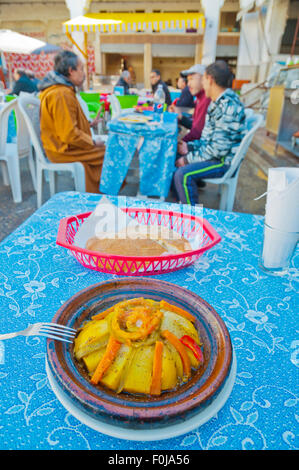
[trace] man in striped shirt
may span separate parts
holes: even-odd
[[[202,178],[215,178],[222,177],[229,167],[231,161],[245,133],[245,116],[244,107],[236,93],[230,89],[233,76],[226,62],[220,60],[208,66],[203,76],[203,86],[206,96],[212,100],[207,111],[205,123],[200,139],[188,142],[185,154],[176,159],[177,170],[174,175],[174,185],[180,202],[193,205],[198,204],[198,185]]]

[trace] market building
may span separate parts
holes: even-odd
[[[298,13],[299,0],[259,0],[255,1],[243,0],[218,0],[216,9],[208,0],[190,0],[186,2],[154,1],[149,4],[143,1],[124,2],[87,0],[78,1],[66,0],[52,0],[48,2],[19,0],[15,1],[0,0],[0,29],[11,29],[63,47],[74,47],[65,33],[64,23],[86,14],[102,16],[125,15],[149,15],[171,14],[174,21],[182,15],[202,15],[203,21],[194,27],[191,23],[172,29],[160,31],[159,27],[146,30],[136,28],[125,32],[117,31],[110,34],[90,28],[87,41],[79,25],[70,32],[82,49],[87,45],[89,69],[92,73],[103,75],[117,75],[122,67],[129,67],[134,71],[136,83],[147,86],[149,68],[159,68],[164,78],[175,86],[180,71],[198,62],[208,63],[219,57],[229,62],[235,73],[237,79],[257,82],[263,80],[269,71],[270,64],[279,59],[287,60],[292,48]],[[294,54],[298,54],[299,46],[295,43]]]

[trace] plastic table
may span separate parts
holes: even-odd
[[[263,217],[248,214],[232,213],[204,209],[203,215],[221,235],[222,241],[206,253],[192,266],[175,272],[153,277],[185,287],[195,292],[212,305],[224,320],[230,333],[237,361],[236,377],[231,394],[216,416],[191,432],[166,440],[142,442],[114,438],[93,430],[72,416],[61,404],[50,387],[45,368],[46,340],[41,337],[20,337],[0,342],[0,389],[1,403],[0,426],[0,449],[5,450],[60,450],[141,450],[145,449],[181,451],[200,450],[235,450],[250,449],[293,450],[298,448],[298,370],[299,363],[298,318],[298,280],[299,250],[294,256],[289,274],[282,277],[270,276],[259,269],[258,262],[262,241]],[[51,321],[55,313],[64,302],[80,290],[96,283],[118,277],[85,269],[66,249],[55,245],[60,218],[93,210],[101,196],[86,193],[67,192],[56,194],[0,244],[0,333],[24,329],[30,322]],[[160,203],[127,198],[132,206],[158,207]],[[174,205],[163,203],[163,208],[173,209]],[[111,197],[113,203],[117,197]]]
[[[148,115],[153,115],[156,124],[129,123],[116,118],[112,119],[108,124],[109,131],[101,177],[100,191],[106,194],[117,195],[126,176],[136,150],[138,149],[140,186],[139,191],[142,195],[151,196],[167,197],[170,187],[173,173],[175,169],[175,162],[177,147],[177,137],[178,133],[177,116],[175,113],[170,113],[166,112],[161,115],[156,115],[148,111],[143,114]],[[132,111],[124,110],[121,116],[128,114],[132,114]]]

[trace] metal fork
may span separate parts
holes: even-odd
[[[75,329],[62,325],[54,323],[46,323],[42,322],[29,325],[25,330],[0,335],[0,340],[3,340],[15,337],[20,335],[25,336],[45,336],[45,337],[71,343],[76,333]]]

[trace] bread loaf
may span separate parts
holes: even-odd
[[[86,249],[93,251],[114,255],[131,256],[158,256],[170,254],[174,254],[186,252],[192,250],[190,243],[186,239],[175,232],[162,227],[152,226],[139,227],[133,227],[118,233],[103,233],[89,239],[86,244]]]
[[[146,239],[139,239],[135,240],[131,239],[113,239],[105,238],[101,239],[94,237],[87,241],[86,246],[88,250],[104,253],[113,255],[130,256],[160,256],[165,252],[165,248],[158,243],[154,240]]]

